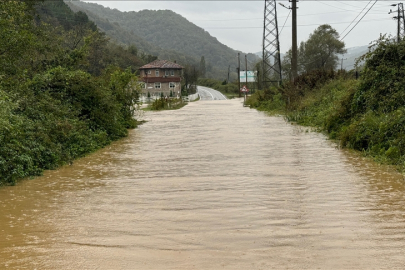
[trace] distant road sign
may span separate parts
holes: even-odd
[[[249,89],[244,85],[241,89],[240,91],[243,92],[249,92]]]
[[[253,82],[257,81],[255,79],[256,75],[255,73],[257,72],[253,71],[241,71],[240,74],[240,80],[241,82],[245,82],[246,80],[246,75],[247,77],[247,82]]]

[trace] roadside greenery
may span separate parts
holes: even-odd
[[[344,42],[340,41],[338,32],[328,24],[324,24],[319,26],[309,37],[307,41],[301,42],[298,48],[297,53],[298,56],[297,71],[300,74],[314,70],[322,69],[327,70],[335,69],[338,62],[338,54],[342,54],[346,52],[345,46]],[[290,79],[291,77],[291,68],[292,50],[290,49],[286,54],[283,60],[282,65],[283,77]]]
[[[142,61],[134,56],[133,61],[125,62],[123,58],[130,54],[130,50],[111,44],[88,19],[85,13],[74,14],[62,1],[11,1],[0,1],[0,185],[13,184],[19,179],[30,176],[40,175],[44,169],[53,169],[61,165],[68,164],[75,159],[106,145],[112,141],[127,135],[127,129],[136,127],[137,121],[133,118],[135,105],[139,95],[136,77],[133,73],[133,67]],[[121,55],[113,53],[121,50]]]
[[[160,98],[155,100],[145,109],[150,110],[155,110],[153,111],[162,110],[174,110],[179,109],[187,105],[187,104],[188,103],[181,98]]]
[[[359,80],[354,80],[352,74],[347,73],[319,70],[303,74],[291,82],[286,83],[281,87],[258,92],[248,100],[248,104],[255,108],[276,113],[282,112],[289,121],[294,121],[301,125],[312,126],[328,134],[330,138],[338,140],[341,146],[358,150],[374,158],[380,162],[398,166],[401,170],[405,170],[405,42],[395,43],[391,40],[383,37],[374,44],[374,49],[365,55],[359,60],[365,60],[364,70]]]

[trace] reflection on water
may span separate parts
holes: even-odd
[[[0,189],[0,269],[267,269],[272,268],[315,269],[402,269],[405,263],[405,204],[404,199],[405,186],[402,176],[385,167],[376,165],[351,152],[339,150],[321,135],[287,123],[281,118],[269,117],[262,113],[243,107],[238,100],[191,103],[179,111],[151,112],[146,115],[149,122],[131,132],[129,137],[59,170],[46,172],[43,177],[22,182],[15,186]]]

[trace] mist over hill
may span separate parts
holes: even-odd
[[[228,72],[228,68],[230,65],[231,78],[236,79],[237,53],[239,52],[221,43],[206,31],[190,22],[180,15],[170,10],[144,10],[137,12],[122,12],[116,9],[107,8],[97,4],[83,2],[75,0],[70,1],[66,0],[65,1],[73,11],[84,11],[92,21],[104,32],[111,38],[120,43],[128,45],[133,44],[143,53],[155,55],[161,59],[174,60],[183,65],[188,64],[198,65],[202,56],[204,56],[206,64],[206,73],[207,77],[222,79],[226,79]],[[256,54],[248,54],[248,65],[251,69],[259,59]],[[241,52],[242,58],[245,54]]]
[[[359,46],[347,48],[347,53],[343,55],[338,55],[339,59],[343,59],[343,69],[350,70],[355,68],[355,65],[356,59],[363,55],[369,51],[369,46],[367,45],[363,45],[365,46]],[[340,64],[339,67],[337,68],[341,68]],[[339,63],[341,64],[342,62]]]

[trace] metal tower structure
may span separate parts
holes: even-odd
[[[397,42],[399,42],[404,39],[405,35],[405,23],[404,10],[403,3],[397,3],[399,4],[394,4],[390,6],[397,6],[397,16],[392,17],[397,20]],[[394,13],[392,10],[389,13],[389,14]]]
[[[398,42],[404,38],[405,36],[405,25],[404,14],[404,10],[403,3],[399,3],[398,6],[398,12],[397,19],[398,23],[397,30],[397,40]]]
[[[265,0],[264,18],[263,41],[263,48],[262,79],[263,85],[266,86],[268,82],[277,83],[281,83],[282,79],[280,53],[279,37],[276,4],[276,0]]]

